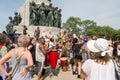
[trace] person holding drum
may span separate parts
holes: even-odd
[[[57,64],[58,56],[55,44],[54,45],[54,40],[55,39],[51,38],[49,44],[49,48],[53,49],[52,50],[49,54],[49,59],[51,68],[54,69],[55,69]]]
[[[66,46],[66,41],[65,43],[64,41],[63,46],[60,52],[60,63],[62,71],[67,71],[68,69],[69,64],[68,59],[67,49]]]
[[[46,47],[45,46],[45,40],[42,36],[39,41],[38,39],[39,42],[37,42],[36,47],[36,60],[39,67],[38,71],[39,69],[38,74],[38,79],[36,80],[40,80],[42,73],[42,72],[44,65],[45,58],[45,54],[49,53],[51,50],[52,52],[52,50]]]

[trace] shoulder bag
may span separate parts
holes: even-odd
[[[13,74],[17,68],[20,62],[22,56],[24,55],[25,51],[23,51],[21,55],[17,58],[17,64],[16,62],[15,66],[12,71],[11,75],[10,75],[5,79],[8,80],[12,80]]]
[[[114,60],[112,60],[114,65],[115,73],[116,80],[120,80],[120,78],[117,70],[116,67]]]

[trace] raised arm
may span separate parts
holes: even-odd
[[[49,49],[45,49],[43,45],[40,45],[39,48],[42,52],[44,54],[45,54],[51,51],[51,49],[47,48]]]
[[[34,45],[29,45],[28,48],[29,51],[33,46]]]

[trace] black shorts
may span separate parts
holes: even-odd
[[[82,55],[76,55],[75,54],[74,59],[81,60],[82,60]]]

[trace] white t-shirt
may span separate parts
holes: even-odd
[[[36,61],[40,62],[44,62],[45,60],[45,55],[42,53],[40,49],[39,50],[40,43],[37,42],[36,45]]]
[[[97,63],[93,60],[89,59],[84,62],[86,63],[83,63],[82,67],[83,71],[87,74],[87,76],[86,80],[115,80],[115,74],[114,65],[111,59],[107,64],[103,64]]]
[[[49,48],[52,48],[54,45],[54,43],[50,41],[49,44]]]

